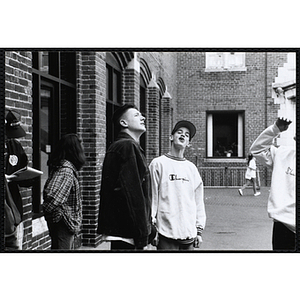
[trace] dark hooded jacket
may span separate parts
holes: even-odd
[[[102,234],[134,239],[136,248],[142,248],[148,244],[148,237],[151,232],[151,196],[150,175],[146,160],[142,149],[129,134],[121,132],[118,136],[117,140],[110,146],[106,154],[103,164],[101,189],[100,194],[100,205],[98,223],[98,233]]]

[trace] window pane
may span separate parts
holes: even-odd
[[[118,103],[118,75],[116,71],[114,71],[113,74],[113,101],[114,103]]]
[[[40,72],[41,71],[47,74],[49,73],[49,52],[47,51],[40,51],[42,52],[38,52],[38,56],[37,58],[38,60],[36,68],[37,66]],[[36,62],[35,63],[36,65]]]
[[[47,180],[49,174],[48,169],[47,163],[51,149],[51,143],[49,134],[50,128],[51,113],[50,108],[52,104],[53,94],[52,88],[46,86],[42,86],[40,91],[41,99],[40,114],[41,146],[40,161],[41,171],[43,171],[43,175],[41,177],[40,188],[40,192],[42,193],[43,188],[46,180]],[[41,194],[40,199],[41,203],[43,202],[43,198]]]
[[[61,76],[60,74],[61,79],[62,79],[71,83],[75,83],[76,79],[76,75],[75,77],[76,71],[76,52],[61,52],[60,55],[60,70]]]
[[[237,134],[238,124],[237,119],[238,115],[233,113],[234,114],[229,114],[214,114],[213,123],[214,145],[213,150],[214,148],[214,156],[237,156]]]
[[[206,52],[206,68],[207,70],[216,71],[245,70],[245,53],[243,52]]]
[[[61,136],[68,133],[76,133],[76,95],[75,90],[67,86],[63,85],[61,85],[61,117],[60,115],[61,121]]]

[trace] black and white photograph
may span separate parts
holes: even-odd
[[[208,50],[146,51],[135,50],[113,51],[69,50],[62,49],[42,51],[33,49],[32,51],[5,51],[5,176],[6,180],[5,227],[5,251],[249,251],[296,251],[295,239],[296,227],[295,193],[296,163],[296,52],[277,49],[271,51],[216,51]]]
[[[209,2],[130,1],[40,2],[29,0],[2,3],[0,55],[1,174],[0,237],[1,284],[5,298],[42,299],[176,299],[193,298],[235,300],[246,299],[297,299],[297,269],[299,253],[297,189],[299,112],[298,102],[300,45],[297,39],[298,17],[293,0],[280,3],[255,1],[250,3],[213,1]]]

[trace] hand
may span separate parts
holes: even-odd
[[[7,182],[11,182],[12,181],[19,176],[15,175],[9,175],[5,174],[5,175]]]
[[[194,241],[194,245],[193,243],[194,248],[200,248],[200,246],[203,241],[201,236],[199,235],[197,235]]]
[[[278,118],[275,124],[276,124],[280,131],[281,132],[286,131],[291,123],[292,123],[292,121],[287,119],[288,118],[279,117],[281,118]]]
[[[155,238],[152,240],[151,245],[157,247],[159,243],[159,236],[157,231]]]

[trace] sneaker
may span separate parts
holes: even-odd
[[[243,197],[243,193],[242,189],[238,189],[238,191],[241,197],[242,195]]]
[[[262,193],[258,192],[257,192],[254,194],[254,196],[258,196]]]

